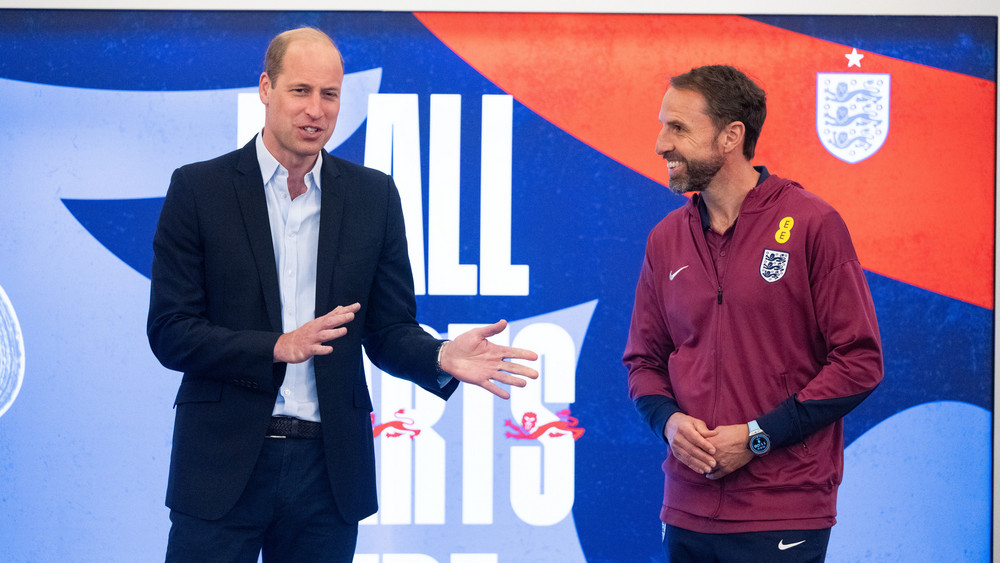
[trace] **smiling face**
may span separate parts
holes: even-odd
[[[677,194],[705,190],[724,164],[724,153],[718,142],[721,134],[706,111],[706,103],[704,97],[696,91],[671,87],[663,97],[659,117],[661,128],[655,147],[656,153],[667,161],[669,173],[669,188]]]
[[[259,87],[260,98],[266,109],[263,141],[266,147],[285,168],[291,171],[310,168],[318,155],[332,135],[340,108],[340,97],[344,71],[339,52],[331,43],[310,39],[293,39],[283,57],[280,73],[272,79],[266,72],[261,75]]]

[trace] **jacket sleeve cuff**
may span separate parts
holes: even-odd
[[[781,447],[800,442],[804,440],[796,406],[797,400],[794,395],[781,403],[772,411],[756,419],[760,427],[770,437],[772,449]]]
[[[662,440],[666,442],[664,431],[667,420],[674,414],[681,411],[676,401],[668,397],[661,395],[648,395],[635,398],[635,406],[640,415],[646,422],[654,433]]]
[[[756,419],[761,428],[771,439],[772,448],[780,447],[803,442],[807,436],[845,416],[871,394],[872,390],[844,397],[800,402],[795,395],[787,399],[775,409]]]

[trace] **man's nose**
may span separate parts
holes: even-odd
[[[315,93],[309,96],[305,109],[306,113],[311,117],[318,117],[322,115],[324,111],[322,105],[321,94]]]
[[[661,156],[674,149],[673,139],[664,126],[661,130],[656,139],[654,149],[656,153]]]

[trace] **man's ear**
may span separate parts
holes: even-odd
[[[259,96],[262,103],[266,105],[268,104],[269,97],[272,87],[270,79],[266,72],[261,74],[259,82]]]
[[[725,126],[720,135],[720,144],[723,152],[729,152],[735,150],[742,153],[742,149],[745,138],[746,127],[741,121],[734,121]]]

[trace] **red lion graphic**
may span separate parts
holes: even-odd
[[[506,438],[525,439],[536,439],[548,432],[549,437],[554,437],[571,434],[574,440],[578,440],[584,433],[586,429],[578,427],[578,419],[570,416],[571,412],[568,408],[556,413],[559,420],[545,424],[536,428],[537,418],[536,413],[526,412],[522,417],[522,422],[520,426],[510,420],[505,421],[505,425],[516,432],[506,432]]]
[[[407,436],[412,440],[421,433],[421,429],[413,428],[414,420],[404,416],[406,410],[401,408],[394,413],[397,420],[390,421],[375,426],[375,414],[371,413],[371,420],[373,428],[373,437],[377,437],[384,432],[385,438],[393,438]]]

